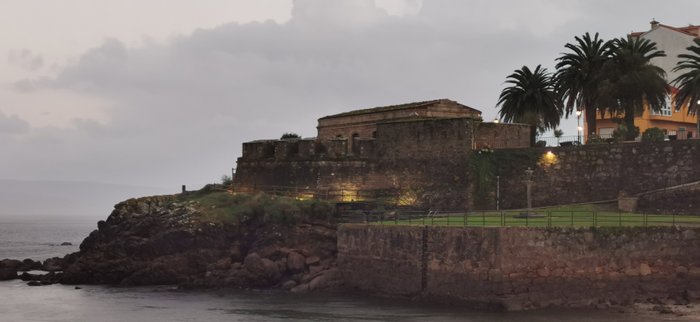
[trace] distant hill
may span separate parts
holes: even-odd
[[[112,210],[114,205],[123,200],[134,197],[164,194],[170,194],[178,192],[176,187],[172,189],[168,189],[160,187],[150,187],[90,182],[48,181],[29,181],[0,179],[0,217],[30,216],[45,217],[56,217],[61,216],[106,218]]]

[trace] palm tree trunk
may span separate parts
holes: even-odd
[[[635,109],[631,108],[625,111],[624,119],[624,122],[627,128],[627,132],[625,140],[630,141],[632,141],[636,139],[636,134],[634,130],[635,126],[634,121],[635,115],[634,110]]]
[[[586,138],[590,137],[591,134],[595,134],[597,133],[596,112],[595,108],[591,108],[587,107],[585,109],[585,113],[586,129],[587,133],[584,133],[584,137]]]
[[[537,130],[536,126],[532,125],[530,127],[530,146],[533,147],[536,145],[536,140]]]

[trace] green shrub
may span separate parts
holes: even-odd
[[[590,136],[589,134],[586,144],[606,144],[609,142],[605,139],[604,139],[597,135],[593,134],[591,134]]]
[[[295,139],[301,139],[301,136],[295,133],[289,132],[287,132],[283,134],[280,139],[282,140]]]
[[[659,142],[664,141],[665,136],[664,132],[660,128],[654,127],[653,128],[649,128],[645,130],[642,136],[641,140],[644,142]]]
[[[631,129],[627,129],[629,128],[624,124],[619,124],[618,126],[613,132],[612,136],[615,141],[625,141],[627,137],[638,137],[640,132],[639,127],[635,126]]]

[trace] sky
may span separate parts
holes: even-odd
[[[160,187],[170,187],[219,181],[222,175],[229,174],[241,152],[241,143],[257,139],[273,139],[288,131],[313,138],[318,117],[354,109],[442,98],[448,98],[481,110],[486,121],[496,117],[496,103],[506,77],[517,68],[541,64],[552,72],[555,60],[564,50],[564,45],[585,32],[599,32],[604,39],[624,36],[631,31],[647,31],[652,18],[673,27],[699,23],[700,1],[504,0],[197,0],[61,0],[0,0],[0,179],[25,180],[82,181]],[[568,136],[576,134],[576,119],[568,119],[560,126]]]

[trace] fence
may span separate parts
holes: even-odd
[[[535,142],[542,142],[540,141],[546,142],[546,146],[550,147],[563,146],[575,146],[582,145],[584,138],[582,134],[581,136],[575,135],[577,136],[572,136],[550,137],[537,137]]]
[[[666,215],[640,213],[632,213],[605,211],[539,211],[528,214],[520,211],[498,211],[470,212],[466,213],[411,210],[407,211],[347,211],[340,214],[343,222],[363,223],[385,225],[461,226],[466,227],[591,227],[656,226],[700,226],[700,215],[678,215],[674,214]]]

